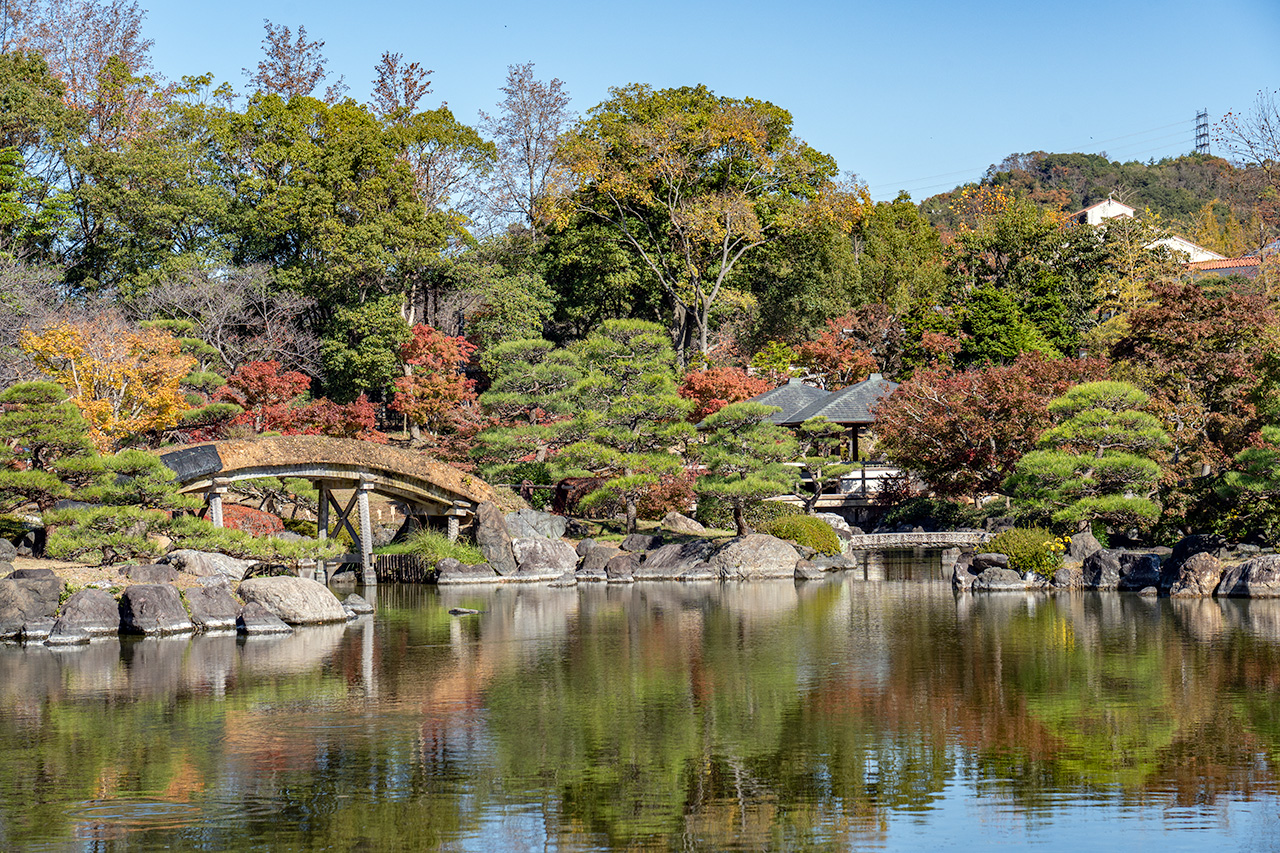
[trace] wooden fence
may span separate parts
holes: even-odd
[[[390,554],[386,555],[374,555],[374,570],[378,583],[434,583],[436,579],[436,570],[416,555],[408,554]]]

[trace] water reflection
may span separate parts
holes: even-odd
[[[942,578],[941,563],[907,554],[865,561],[858,569],[817,583],[587,585],[576,589],[386,587],[377,591],[378,616],[281,637],[100,640],[78,649],[0,646],[0,847],[7,849],[375,849],[835,849],[921,846],[941,838],[979,843],[1000,837],[1051,848],[1063,826],[1070,836],[1155,844],[1164,831],[1234,833],[1255,800],[1275,814],[1276,759],[1280,756],[1280,601],[1159,600],[1113,594],[955,596]],[[475,616],[449,616],[454,606],[480,610]]]

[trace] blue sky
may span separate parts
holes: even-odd
[[[713,2],[658,0],[644,4],[496,0],[483,4],[289,2],[285,0],[142,0],[156,71],[170,78],[207,72],[242,88],[242,68],[257,65],[265,18],[292,28],[304,23],[310,37],[324,39],[331,72],[345,75],[352,97],[367,99],[373,68],[383,51],[399,52],[435,71],[428,107],[445,100],[459,120],[475,124],[477,110],[493,108],[509,64],[533,61],[540,79],[561,78],[581,113],[608,97],[608,87],[643,81],[657,88],[704,83],[721,95],[767,99],[793,113],[795,133],[867,183],[878,200],[907,188],[916,200],[973,179],[1010,153],[1036,150],[1101,152],[1121,161],[1183,154],[1193,147],[1195,112],[1206,107],[1215,122],[1227,111],[1247,109],[1259,88],[1280,89],[1280,0],[1222,0],[1210,3],[1081,0],[1071,4],[974,0],[967,2],[821,2],[817,0]]]

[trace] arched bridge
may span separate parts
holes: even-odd
[[[917,548],[972,548],[982,544],[991,538],[992,534],[980,531],[944,531],[936,532],[863,534],[852,536],[846,543],[847,549],[860,551]]]
[[[447,518],[451,538],[456,537],[459,525],[473,516],[478,503],[495,500],[492,488],[482,480],[428,456],[389,446],[356,440],[311,436],[285,436],[247,440],[232,440],[180,447],[163,453],[160,458],[174,472],[183,492],[206,494],[211,521],[222,526],[222,497],[232,482],[265,477],[305,479],[314,483],[320,492],[318,530],[322,538],[345,527],[357,544],[367,582],[372,575],[371,554],[372,538],[368,499],[370,491],[403,503],[412,514]],[[332,491],[350,489],[354,493],[345,507],[336,500]],[[359,528],[351,522],[355,514]]]

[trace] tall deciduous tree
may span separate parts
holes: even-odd
[[[409,416],[415,427],[423,427],[437,434],[448,423],[450,412],[475,400],[475,381],[466,376],[464,369],[477,348],[461,337],[448,336],[429,326],[420,324],[413,327],[411,337],[401,348],[400,354],[405,366],[405,375],[395,380],[396,391],[390,407]]]
[[[431,92],[429,75],[434,72],[423,67],[417,61],[405,63],[403,55],[399,53],[384,52],[375,70],[375,77],[373,81],[372,106],[375,113],[384,118],[399,114],[414,114],[422,98]]]
[[[835,161],[792,136],[790,113],[767,102],[716,96],[704,86],[656,91],[640,84],[611,90],[613,98],[597,106],[566,138],[558,152],[579,186],[557,197],[557,215],[563,223],[576,213],[587,213],[612,226],[663,287],[671,310],[671,335],[682,367],[690,349],[709,353],[712,311],[732,270],[748,252],[782,235],[826,221],[851,222],[859,206],[857,197],[837,191]]]
[[[242,69],[254,91],[264,94],[276,94],[287,100],[295,96],[311,96],[327,75],[323,40],[308,41],[306,26],[298,25],[296,33],[287,26],[275,24],[264,18],[263,57],[254,70]],[[343,86],[340,79],[336,85]]]
[[[480,111],[481,129],[493,139],[498,154],[489,182],[488,199],[491,213],[499,222],[517,216],[531,231],[535,240],[544,232],[543,214],[539,209],[540,203],[557,188],[562,178],[557,146],[560,137],[568,128],[574,117],[569,105],[570,97],[561,80],[539,81],[534,75],[533,62],[509,66],[505,85],[500,89],[504,94],[494,115]]]

